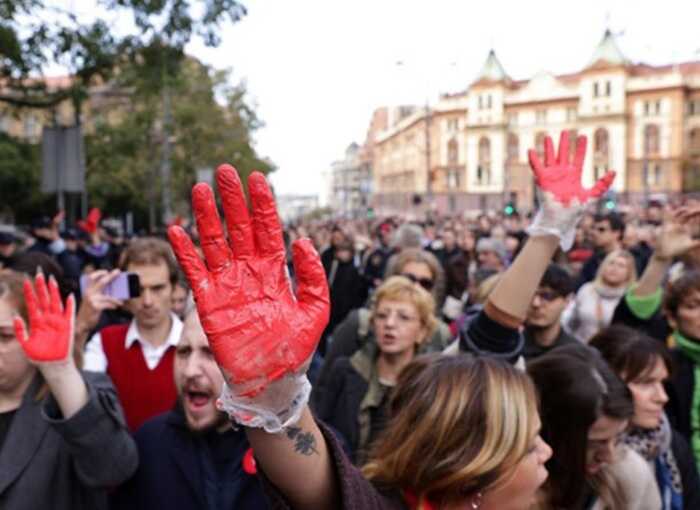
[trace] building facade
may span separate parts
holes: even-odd
[[[374,190],[373,203],[380,213],[396,213],[407,207],[431,207],[442,212],[495,209],[512,200],[522,209],[530,210],[534,197],[534,188],[528,164],[527,149],[534,147],[542,154],[545,136],[551,136],[556,140],[563,129],[574,135],[587,135],[589,145],[582,180],[588,187],[609,168],[618,173],[612,190],[620,201],[640,202],[649,195],[673,197],[679,194],[700,191],[700,61],[661,66],[631,63],[621,52],[610,32],[606,31],[591,59],[581,71],[566,75],[538,74],[527,80],[515,81],[508,76],[494,51],[490,52],[480,73],[466,91],[442,96],[432,108],[419,109],[389,127],[378,135],[374,150],[373,170]]]

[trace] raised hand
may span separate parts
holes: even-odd
[[[324,271],[319,258],[310,241],[306,239],[296,241],[293,246],[293,260],[298,282],[297,296],[293,294],[286,267],[284,243],[273,197],[263,175],[255,172],[248,179],[251,209],[249,213],[239,178],[234,168],[223,164],[217,170],[216,176],[227,226],[228,242],[225,237],[212,190],[207,184],[199,183],[192,190],[192,200],[204,261],[200,257],[188,236],[180,226],[171,226],[168,230],[170,242],[190,284],[202,325],[216,359],[235,396],[254,397],[285,375],[303,375],[329,317],[329,295]]]
[[[700,206],[684,207],[667,213],[663,224],[658,232],[654,257],[661,260],[670,260],[700,246],[700,240],[693,239],[689,224],[691,220],[696,219],[700,216]]]
[[[29,322],[29,334],[24,321],[21,317],[15,317],[14,324],[16,336],[28,359],[38,365],[72,363],[72,353],[75,303],[73,295],[69,295],[64,309],[56,280],[52,276],[49,280],[48,288],[43,274],[39,273],[35,279],[35,288],[27,278],[24,283],[24,294],[27,307]]]
[[[575,229],[586,204],[590,199],[599,197],[608,190],[615,176],[614,172],[609,171],[590,189],[582,188],[581,177],[586,148],[586,136],[578,136],[575,154],[572,162],[569,153],[569,131],[562,131],[560,139],[558,156],[555,157],[551,137],[545,137],[545,165],[541,162],[535,150],[528,151],[530,163],[541,198],[540,208],[528,230],[529,234],[535,236],[553,235],[559,238],[561,247],[565,252],[571,248],[575,235]]]
[[[536,151],[531,148],[528,152],[529,160],[537,185],[543,193],[550,193],[559,202],[567,206],[575,199],[582,205],[592,198],[598,198],[608,190],[614,179],[616,173],[609,171],[600,178],[591,189],[584,189],[581,184],[581,179],[587,144],[586,136],[579,136],[576,141],[575,156],[571,162],[569,151],[569,131],[561,131],[558,155],[555,158],[553,143],[551,137],[547,136],[544,143],[545,155],[545,162],[543,166]]]

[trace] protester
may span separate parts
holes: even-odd
[[[501,271],[508,265],[508,253],[505,244],[500,240],[493,238],[481,238],[477,243],[476,250],[478,261],[478,265],[480,269],[491,269],[497,271]]]
[[[642,457],[633,450],[618,442],[634,413],[632,396],[627,388],[593,349],[577,343],[553,350],[528,364],[528,372],[537,388],[540,399],[543,439],[550,444],[554,452],[547,464],[549,475],[538,498],[537,509],[598,510],[608,509],[645,510],[661,509],[661,502],[651,471]]]
[[[69,295],[64,308],[55,279],[50,278],[47,286],[42,273],[36,277],[34,286],[19,274],[4,270],[0,275],[0,508],[11,510],[31,510],[42,508],[73,510],[107,509],[107,491],[128,479],[136,469],[138,460],[136,447],[126,428],[119,401],[108,376],[80,371],[81,351],[73,349],[74,297]]]
[[[402,276],[391,276],[375,292],[370,318],[375,334],[375,341],[366,344],[351,356],[335,358],[324,386],[320,383],[315,386],[312,395],[316,416],[341,434],[348,445],[352,457],[359,463],[366,458],[366,448],[384,427],[386,400],[390,389],[396,386],[399,373],[416,355],[419,347],[431,334],[436,325],[434,299],[426,290]]]
[[[555,264],[550,264],[544,273],[529,307],[525,322],[523,356],[527,360],[534,359],[559,346],[576,343],[576,339],[567,333],[562,326],[561,320],[562,314],[570,301],[574,283],[570,275],[562,268]]]
[[[593,281],[585,284],[578,290],[575,297],[564,313],[562,320],[567,330],[579,340],[586,343],[593,335],[610,324],[616,307],[629,287],[635,282],[637,277],[634,257],[627,250],[616,250],[609,253],[602,262]]]
[[[190,291],[189,287],[185,279],[179,276],[175,283],[172,294],[172,302],[171,311],[181,320],[183,320],[188,310]]]
[[[671,427],[663,409],[668,399],[664,386],[673,367],[671,355],[663,345],[642,333],[623,326],[612,326],[601,331],[591,339],[590,345],[598,349],[602,356],[629,388],[634,399],[635,410],[630,426],[623,435],[623,442],[645,458],[655,476],[664,510],[687,510],[700,508],[700,481],[690,447],[680,434]]]
[[[13,257],[17,254],[17,240],[14,233],[12,231],[0,230],[0,270],[4,267],[8,267],[11,265]]]
[[[105,372],[113,379],[124,408],[129,427],[133,432],[147,419],[172,408],[176,399],[172,368],[174,352],[182,331],[182,321],[171,311],[173,288],[178,276],[178,269],[169,246],[164,241],[153,238],[142,238],[132,242],[124,253],[122,259],[122,270],[138,274],[141,295],[128,300],[126,306],[134,316],[130,324],[120,324],[103,328],[88,341],[85,354],[85,368],[92,371]]]
[[[391,242],[394,231],[393,225],[390,222],[386,221],[379,225],[376,232],[378,243],[377,247],[373,250],[369,250],[366,259],[364,263],[363,274],[367,281],[367,284],[371,290],[380,285],[383,278],[385,269],[390,257],[394,254],[394,248]]]
[[[152,510],[158,508],[173,510],[215,509],[220,510],[263,510],[268,508],[256,475],[252,452],[244,431],[232,427],[227,415],[216,408],[215,402],[222,389],[223,377],[213,357],[195,310],[186,316],[182,335],[177,345],[173,371],[179,399],[173,409],[147,421],[135,434],[139,455],[139,467],[133,478],[118,490],[113,499],[112,510]]]
[[[293,250],[298,283],[296,300],[286,277],[284,247],[272,196],[263,176],[254,172],[248,180],[252,212],[248,214],[239,179],[232,168],[224,165],[217,172],[230,238],[238,241],[230,247],[225,240],[211,189],[205,183],[195,186],[192,197],[206,266],[185,232],[176,226],[169,229],[169,239],[195,293],[197,308],[216,359],[226,378],[221,405],[237,423],[244,424],[259,466],[269,481],[267,488],[276,508],[414,508],[430,503],[504,509],[529,507],[546,474],[542,467],[552,452],[539,438],[535,397],[524,374],[500,361],[463,356],[429,359],[424,366],[409,365],[396,385],[402,388],[391,405],[392,416],[374,451],[365,469],[368,480],[352,468],[331,432],[314,420],[306,405],[309,387],[304,368],[313,354],[329,314],[328,290],[319,258],[308,241],[296,241]],[[485,322],[493,314],[514,327],[525,311],[548,262],[560,241],[566,246],[570,228],[575,225],[582,204],[606,191],[615,175],[608,174],[590,190],[582,189],[579,181],[585,153],[585,137],[578,142],[574,164],[568,161],[568,133],[564,132],[556,160],[550,138],[546,140],[545,167],[532,152],[530,156],[538,185],[545,191],[544,213],[530,227],[530,240],[492,294],[480,318]],[[496,355],[513,349],[509,338],[504,348],[495,345],[496,338],[473,338],[475,348],[483,352],[492,346]],[[511,298],[516,282],[525,289],[525,297]],[[530,276],[524,269],[528,265],[536,267]]]

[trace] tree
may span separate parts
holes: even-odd
[[[221,42],[218,33],[226,22],[236,22],[247,13],[245,7],[236,0],[201,0],[194,10],[186,0],[98,0],[98,5],[120,15],[123,20],[131,18],[137,30],[133,33],[119,38],[102,19],[82,22],[74,14],[53,6],[44,0],[0,0],[0,101],[21,107],[50,108],[69,98],[73,99],[77,113],[89,87],[98,81],[105,82],[125,60],[150,53],[151,58],[167,63],[166,73],[175,77],[179,66],[184,59],[184,47],[195,36],[202,38],[207,45],[215,47]],[[50,62],[65,66],[73,80],[69,87],[51,90],[44,79],[44,70]]]
[[[223,161],[235,165],[244,180],[253,169],[267,173],[274,170],[273,164],[257,156],[251,136],[262,124],[248,100],[245,84],[229,85],[229,72],[215,70],[192,58],[184,60],[180,74],[171,83],[172,125],[169,134],[173,148],[171,157],[172,177],[170,184],[176,212],[182,215],[188,214],[190,190],[197,177],[197,169],[214,168]],[[166,132],[163,128],[163,104],[158,93],[142,83],[149,80],[148,73],[140,73],[140,66],[149,67],[145,60],[139,65],[134,65],[124,69],[117,82],[131,91],[127,100],[114,107],[112,118],[116,120],[98,125],[93,133],[86,138],[88,192],[92,203],[113,214],[133,210],[138,223],[154,228],[159,210],[159,189],[165,185],[158,170],[161,157],[161,148]]]

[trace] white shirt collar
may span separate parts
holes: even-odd
[[[177,346],[180,339],[183,327],[183,323],[175,314],[171,312],[171,326],[165,345],[170,346]],[[135,319],[132,319],[126,334],[125,341],[125,348],[129,349],[135,341],[146,342],[140,338],[137,325]]]

